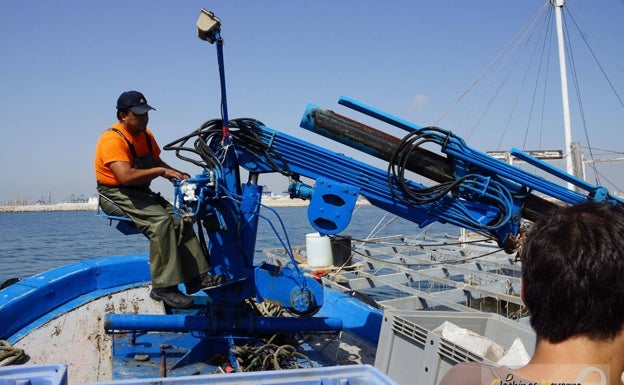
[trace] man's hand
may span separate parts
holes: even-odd
[[[179,179],[177,180],[182,180],[190,178],[190,175],[186,173],[170,168],[163,167],[164,172],[162,176],[167,179],[170,180]]]

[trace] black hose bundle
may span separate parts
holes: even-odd
[[[213,119],[205,122],[196,130],[164,146],[164,150],[173,150],[178,158],[203,168],[211,170],[222,170],[222,152],[230,149],[224,142],[221,119]],[[248,156],[254,157],[258,164],[265,164],[272,172],[277,172],[290,177],[291,173],[286,162],[266,144],[258,134],[257,127],[265,125],[261,122],[247,117],[229,121],[229,138],[231,145],[243,151]]]

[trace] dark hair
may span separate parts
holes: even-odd
[[[531,324],[538,337],[556,343],[577,335],[582,335],[595,340],[610,340],[623,330],[624,322],[624,206],[606,203],[591,202],[558,209],[535,223],[521,251],[524,300],[531,314]]]
[[[125,113],[126,115],[129,111],[129,109],[127,108],[123,109],[118,109],[116,113],[116,116],[118,120],[121,120],[120,113]]]

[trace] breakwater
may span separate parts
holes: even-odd
[[[27,212],[78,211],[93,211],[97,210],[97,203],[58,203],[56,204],[21,205],[10,205],[0,206],[0,212]],[[262,204],[271,207],[296,207],[307,206],[309,202],[299,199],[293,199],[286,197],[282,198],[268,198],[262,200]],[[360,199],[358,201],[358,205],[365,204],[369,204],[366,200]]]
[[[96,203],[58,203],[56,204],[49,204],[27,205],[12,205],[0,206],[0,212],[25,212],[60,211],[94,211],[98,208]]]

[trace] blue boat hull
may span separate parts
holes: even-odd
[[[14,344],[42,325],[85,304],[100,298],[149,284],[150,280],[147,254],[136,254],[98,258],[60,267],[18,282],[0,291],[0,323],[4,326],[0,333],[0,338]],[[114,337],[112,361],[114,379],[124,379],[158,377],[160,368],[156,364],[161,355],[160,347],[173,341],[179,352],[177,359],[168,375],[179,376],[203,373],[212,369],[204,363],[213,354],[227,354],[227,350],[245,338],[234,334],[230,331],[210,334],[200,328],[213,323],[225,323],[235,330],[234,324],[242,323],[241,319],[217,320],[199,310],[193,313],[185,313],[153,315],[130,314],[126,315],[110,314],[93,314],[93,317],[104,317],[111,330],[123,329],[116,322],[134,322],[137,330],[153,328],[159,331],[150,333],[113,333]],[[317,325],[330,324],[329,330],[335,328],[336,319],[343,329],[374,347],[377,343],[382,321],[382,311],[346,294],[324,287],[325,302],[320,311],[312,317],[302,318],[260,317],[252,334],[265,331],[296,330],[298,324]],[[139,350],[155,358],[150,363],[140,366],[128,365],[128,358],[136,355]],[[210,299],[204,292],[194,296],[198,309],[210,305]],[[332,365],[331,361],[315,360],[313,366]],[[137,351],[137,346],[151,346],[152,348],[142,348]]]

